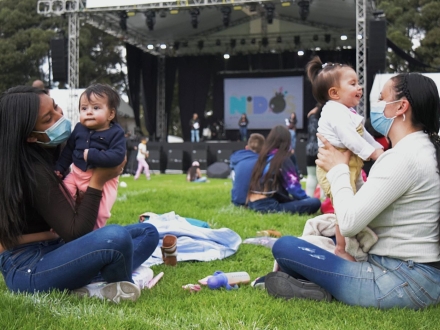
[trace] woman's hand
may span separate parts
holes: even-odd
[[[315,162],[316,164],[327,172],[331,170],[335,166],[341,164],[346,164],[348,165],[350,157],[352,154],[350,150],[345,150],[347,151],[342,152],[338,150],[327,141],[321,134],[317,133],[317,137],[321,140],[324,145],[324,148],[318,148],[318,158]]]
[[[94,169],[92,176],[90,180],[89,187],[101,190],[106,182],[122,174],[123,170],[124,167],[127,161],[127,157],[125,157],[123,162],[118,166],[109,168],[104,168],[100,167]]]

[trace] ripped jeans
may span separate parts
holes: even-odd
[[[149,258],[158,245],[159,237],[157,230],[152,224],[140,223],[126,226],[109,225],[91,232],[70,242],[66,243],[61,239],[24,244],[0,254],[0,269],[4,277],[7,286],[10,290],[23,292],[48,291],[52,289],[65,290],[71,290],[79,288],[88,284],[100,274],[103,280],[108,282],[127,281],[132,282],[132,271]]]
[[[339,257],[299,238],[285,235],[277,240],[272,249],[273,254],[282,271],[296,278],[306,279],[319,285],[331,293],[334,298],[346,304],[384,309],[396,307],[419,309],[438,303],[440,298],[440,270],[424,264],[375,255],[369,255],[368,262],[352,262]]]

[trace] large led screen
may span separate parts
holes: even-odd
[[[303,118],[303,76],[289,76],[285,77],[257,78],[224,78],[224,117],[226,129],[238,129],[238,123],[239,119],[244,112],[247,116],[249,121],[248,129],[270,129],[277,125],[284,125],[292,112],[295,112],[298,120],[297,128],[302,128]]]

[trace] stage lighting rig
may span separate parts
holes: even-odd
[[[194,8],[190,10],[191,20],[191,24],[194,29],[196,29],[198,26],[198,18],[200,14],[200,12],[198,8]]]
[[[119,25],[122,31],[127,31],[127,22],[128,14],[124,11],[122,12],[120,12],[119,15],[120,18]]]
[[[276,6],[272,3],[267,3],[263,5],[265,6],[264,7],[266,12],[265,17],[266,15],[267,24],[272,24],[273,22],[275,7]]]
[[[300,0],[298,3],[299,9],[299,13],[301,20],[306,20],[309,14],[310,10],[310,1],[308,0]]]
[[[232,12],[231,7],[227,6],[223,6],[222,8],[221,6],[221,10],[223,17],[223,25],[226,27],[228,27],[230,22],[231,10]]]
[[[145,13],[146,19],[146,24],[147,26],[150,31],[154,30],[155,20],[155,15],[156,17],[155,11],[151,10],[147,10]]]

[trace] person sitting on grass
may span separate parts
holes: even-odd
[[[51,290],[78,290],[83,295],[92,295],[115,302],[122,300],[135,300],[141,295],[140,287],[133,282],[132,272],[151,256],[159,242],[158,231],[152,224],[142,223],[125,226],[110,225],[93,231],[98,213],[105,183],[119,176],[126,161],[113,167],[95,167],[81,202],[77,204],[52,168],[59,155],[59,145],[67,140],[71,132],[71,124],[51,97],[43,90],[26,86],[17,86],[3,93],[0,98],[0,155],[0,167],[3,178],[0,188],[0,268],[7,288],[14,292],[47,292]],[[106,283],[92,293],[85,286],[98,277]]]
[[[372,103],[370,114],[373,128],[390,139],[393,148],[380,155],[371,170],[368,179],[356,194],[351,190],[349,167],[350,152],[339,151],[323,137],[318,135],[325,147],[319,149],[317,164],[327,171],[327,177],[331,184],[333,199],[341,233],[344,237],[354,237],[368,225],[376,234],[379,239],[368,252],[368,260],[364,262],[352,262],[296,237],[284,236],[276,241],[271,251],[281,271],[270,273],[264,279],[266,289],[270,295],[287,299],[295,297],[328,301],[332,296],[345,304],[384,309],[399,307],[416,310],[440,303],[440,244],[439,229],[440,207],[440,141],[439,132],[440,108],[439,93],[435,83],[432,79],[417,73],[402,73],[388,80],[381,91],[379,102]]]
[[[192,164],[192,166],[188,169],[187,176],[187,181],[190,182],[206,182],[207,180],[207,178],[202,176],[200,169],[200,165],[198,161],[194,161]]]
[[[252,171],[257,160],[265,139],[263,135],[256,133],[250,134],[250,136],[245,149],[234,152],[231,156],[230,161],[232,183],[231,198],[232,203],[237,206],[245,206]]]
[[[279,125],[273,128],[266,139],[253,170],[249,186],[248,197],[248,206],[250,209],[264,213],[287,212],[294,214],[313,214],[319,210],[321,203],[319,199],[309,197],[302,188],[300,182],[298,175],[290,158],[291,140],[291,136],[289,131],[285,126]]]

